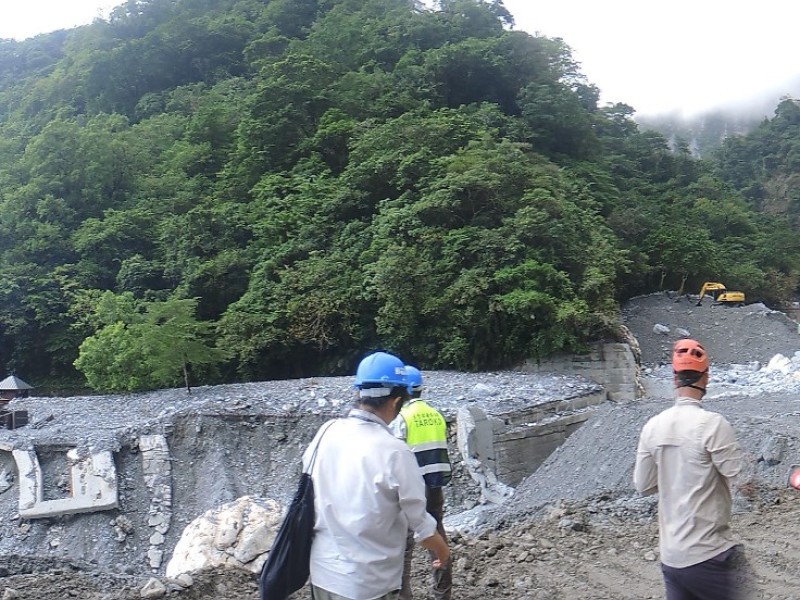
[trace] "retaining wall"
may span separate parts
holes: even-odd
[[[532,473],[573,433],[591,416],[591,408],[607,400],[618,402],[630,401],[636,399],[638,386],[638,366],[629,345],[622,343],[597,343],[584,355],[566,355],[543,361],[526,363],[522,369],[540,373],[561,373],[582,376],[602,386],[602,391],[530,407],[507,414],[491,416],[479,415],[473,408],[469,415],[460,412],[460,417],[469,419],[470,427],[478,430],[468,441],[469,449],[463,451],[480,461],[495,474],[500,483],[514,487]],[[484,474],[475,474],[476,478],[483,479]],[[482,431],[482,428],[491,428],[490,432]]]
[[[523,369],[535,372],[547,372],[568,373],[582,376],[601,385],[606,389],[609,399],[613,401],[625,401],[634,400],[637,396],[637,385],[638,366],[630,346],[623,343],[597,343],[584,355],[565,355],[538,362],[529,361],[522,366]]]

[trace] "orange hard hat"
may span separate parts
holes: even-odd
[[[800,490],[800,467],[792,471],[789,477],[789,485],[794,488]]]
[[[700,343],[692,339],[680,339],[674,343],[672,358],[673,372],[689,371],[706,372],[709,366],[708,354]]]

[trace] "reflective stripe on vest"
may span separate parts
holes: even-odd
[[[440,413],[421,400],[416,400],[402,408],[400,413],[406,425],[407,431],[406,442],[415,454],[422,473],[427,485],[431,487],[441,487],[449,482],[451,469],[447,448],[447,435],[446,422]]]

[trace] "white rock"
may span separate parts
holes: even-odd
[[[164,543],[165,539],[164,535],[158,532],[155,532],[154,534],[150,536],[149,541],[150,545],[160,545]]]
[[[141,598],[160,598],[167,594],[167,587],[157,578],[150,578],[140,591]]]
[[[233,557],[242,564],[246,564],[269,551],[274,537],[274,532],[272,532],[266,523],[251,523],[243,531],[233,553]]]
[[[167,565],[166,576],[175,579],[180,575],[218,566],[248,570],[254,573],[259,572],[283,518],[281,505],[274,500],[245,496],[225,505],[209,510],[186,526]]]
[[[772,357],[767,365],[763,370],[767,372],[772,372],[777,371],[786,374],[790,373],[791,361],[786,357],[779,353]]]
[[[164,515],[161,513],[155,513],[157,514],[150,515],[148,519],[148,525],[154,527],[155,527],[164,523],[165,519]]]
[[[151,547],[147,553],[148,558],[151,568],[156,569],[160,568],[163,559],[164,551],[155,547]]]
[[[474,397],[482,398],[495,396],[499,393],[497,389],[489,385],[482,383],[478,383],[473,387],[470,394]]]

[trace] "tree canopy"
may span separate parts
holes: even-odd
[[[583,76],[565,41],[518,32],[500,0],[441,0],[433,10],[410,0],[130,0],[91,25],[21,41],[0,40],[0,358],[6,368],[54,386],[85,382],[98,389],[140,389],[181,384],[185,365],[200,383],[350,372],[358,357],[375,348],[391,349],[427,368],[486,369],[585,348],[587,342],[613,335],[618,302],[636,294],[717,280],[777,307],[795,295],[800,254],[796,165],[800,140],[800,108],[788,99],[750,135],[726,139],[716,156],[699,160],[682,144],[638,127],[627,104],[599,106],[599,90]]]

